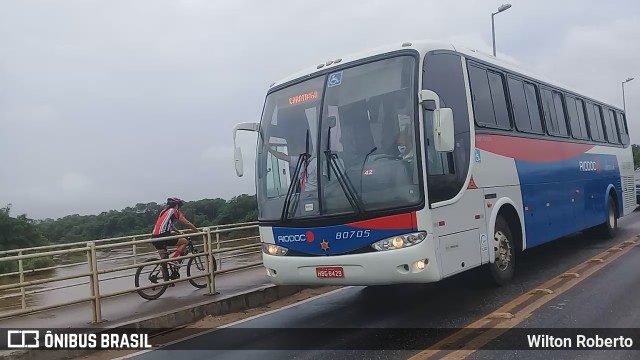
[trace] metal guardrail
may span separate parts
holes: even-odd
[[[189,236],[193,238],[194,247],[204,248],[197,253],[179,257],[186,262],[192,257],[205,256],[205,271],[200,274],[163,282],[159,285],[167,285],[206,277],[208,295],[216,294],[215,275],[252,268],[262,265],[262,259],[222,269],[223,261],[261,253],[260,236],[253,236],[223,239],[223,234],[236,231],[258,229],[256,222],[200,228],[200,232],[194,232],[160,238],[151,238],[151,234],[147,234],[64,244],[60,244],[5,251],[0,252],[0,262],[18,261],[18,272],[0,274],[0,279],[7,277],[18,277],[18,281],[0,286],[0,293],[12,290],[15,292],[0,296],[0,301],[11,298],[21,297],[21,305],[19,310],[0,312],[0,319],[58,308],[86,302],[92,302],[93,323],[102,322],[102,300],[159,286],[154,285],[135,287],[133,280],[134,273],[126,272],[144,266],[173,262],[175,258],[161,259],[155,248],[148,252],[139,253],[138,249],[143,249],[154,241],[174,239]],[[42,306],[31,307],[27,306],[27,296],[74,287],[79,287],[88,285],[89,295],[71,300],[60,301]],[[86,260],[29,271],[24,271],[24,260],[29,259],[64,255],[85,254]],[[72,274],[25,281],[25,275],[69,268],[80,267]],[[104,291],[106,281],[130,277],[129,286],[110,292]],[[28,290],[33,287],[86,277],[85,281],[40,289]],[[99,254],[108,253],[125,248],[130,254],[99,259]],[[129,259],[134,261],[125,265],[105,266],[111,262],[123,262]],[[141,256],[153,257],[156,261],[138,261]],[[103,277],[99,275],[122,273],[115,276]],[[218,270],[211,271],[215,260]],[[234,242],[241,242],[246,244],[231,246]],[[85,271],[80,268],[86,266]]]

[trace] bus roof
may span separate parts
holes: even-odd
[[[408,49],[416,50],[423,55],[430,51],[439,50],[446,50],[455,51],[469,58],[473,58],[522,75],[578,95],[585,98],[607,105],[616,110],[621,111],[623,110],[604,101],[591,97],[582,91],[578,90],[554,80],[544,77],[510,62],[482,52],[477,50],[471,49],[447,42],[428,40],[412,41],[393,43],[349,54],[339,58],[331,59],[313,66],[308,67],[290,75],[280,79],[269,87],[272,88],[305,77],[310,77],[317,73],[325,71],[328,69],[363,59],[396,51]]]

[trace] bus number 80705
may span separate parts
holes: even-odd
[[[361,230],[357,231],[353,231],[337,232],[335,236],[336,241],[337,240],[341,239],[356,238],[365,238],[370,236],[370,230]]]

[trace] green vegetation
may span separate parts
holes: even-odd
[[[50,244],[74,242],[141,234],[151,233],[156,217],[164,205],[151,202],[146,204],[140,203],[119,211],[114,210],[95,215],[81,215],[75,214],[56,219],[35,220],[27,218],[25,214],[14,217],[10,217],[10,205],[4,208],[0,208],[0,251],[25,248]],[[226,201],[222,199],[205,199],[186,203],[182,210],[184,214],[195,226],[200,227],[255,221],[257,217],[257,205],[255,196],[243,194]],[[52,266],[54,261],[50,258],[38,258],[23,261],[23,267],[27,270]],[[0,272],[8,272],[17,271],[18,266],[17,262],[0,262]],[[232,236],[256,234],[256,231],[246,231],[241,233],[227,234]],[[181,225],[177,224],[178,229]]]
[[[634,164],[634,169],[640,169],[640,145],[634,144],[633,143],[632,148]]]
[[[37,224],[38,228],[51,243],[65,243],[149,233],[152,231],[156,218],[163,205],[153,202],[145,204],[139,203],[132,207],[128,207],[119,211],[114,210],[96,215],[70,215],[56,220],[48,219],[41,221]],[[182,210],[185,217],[198,227],[253,221],[257,220],[257,205],[255,196],[243,194],[226,201],[222,199],[205,199],[186,203]]]
[[[0,251],[12,250],[22,248],[40,246],[48,244],[47,240],[42,234],[37,227],[34,220],[27,218],[25,214],[14,218],[10,216],[10,204],[4,208],[0,209]],[[52,266],[54,263],[50,257],[44,257],[40,258],[23,259],[23,270],[30,270]],[[5,273],[18,271],[19,268],[18,261],[0,262],[0,272]]]

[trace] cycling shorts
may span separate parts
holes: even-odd
[[[158,241],[152,242],[153,246],[158,250],[167,250],[167,246],[176,246],[179,239],[175,238],[173,239],[160,240]],[[152,235],[152,238],[160,238],[165,237],[172,236],[172,234],[169,230],[169,232],[162,233],[157,235]]]

